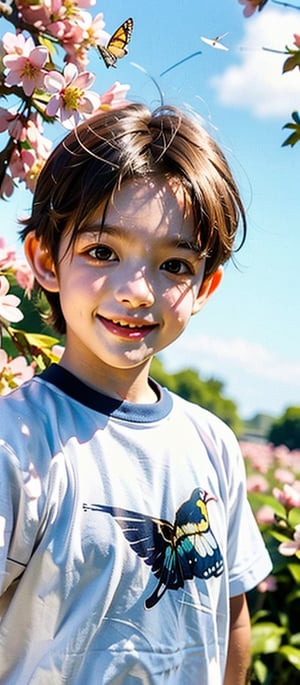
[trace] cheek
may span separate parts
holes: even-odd
[[[178,322],[184,321],[189,319],[191,315],[193,307],[196,297],[196,289],[190,286],[179,286],[175,288],[172,288],[165,292],[164,297],[165,302],[172,314],[176,318]]]

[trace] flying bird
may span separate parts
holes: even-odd
[[[213,576],[219,576],[223,571],[223,559],[216,539],[210,527],[207,505],[209,501],[215,499],[199,486],[192,493],[190,499],[184,502],[176,511],[174,523],[161,519],[120,508],[97,504],[83,504],[83,509],[97,511],[111,515],[120,527],[131,548],[151,569],[158,582],[154,592],[145,601],[145,607],[149,609],[155,606],[167,590],[177,590],[183,587],[186,580],[196,577],[207,580]]]
[[[200,38],[203,42],[207,44],[216,49],[228,51],[229,48],[222,43],[220,42],[224,37],[228,35],[228,32],[223,34],[212,39],[202,36]]]

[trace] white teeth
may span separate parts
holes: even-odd
[[[140,325],[135,323],[128,323],[116,320],[112,320],[113,323],[122,327],[128,327],[132,329],[137,328],[143,328],[143,326],[141,323]]]

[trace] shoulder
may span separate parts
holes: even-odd
[[[39,444],[46,440],[48,434],[53,421],[53,415],[51,415],[50,406],[51,397],[53,393],[52,387],[37,376],[0,399],[0,444],[2,448],[7,445],[15,452],[19,451],[25,443],[34,440],[35,444]]]
[[[203,440],[217,448],[226,445],[231,449],[238,449],[238,444],[237,439],[231,428],[220,418],[207,409],[188,401],[173,393],[171,393],[173,400],[173,405],[174,411],[178,416],[186,417],[196,428]]]
[[[51,393],[51,387],[38,376],[34,376],[31,380],[24,383],[7,395],[0,397],[0,419],[2,424],[7,416],[31,414],[34,409],[36,417],[43,415],[44,400],[46,399],[47,394]]]
[[[175,394],[172,394],[173,404],[173,420],[176,426],[180,427],[188,442],[190,442],[192,433],[199,441],[199,452],[204,449],[210,462],[218,475],[219,480],[226,484],[226,488],[230,487],[231,483],[240,481],[244,479],[244,460],[242,456],[240,446],[236,436],[230,427],[221,419],[211,412],[198,405],[192,403],[183,399]]]

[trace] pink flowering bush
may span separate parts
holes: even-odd
[[[28,264],[17,256],[14,249],[6,246],[5,241],[0,236],[0,395],[6,395],[22,383],[30,379],[34,374],[40,372],[53,361],[58,361],[61,351],[57,346],[58,340],[47,333],[41,335],[42,321],[36,309],[35,302],[32,302],[34,280],[32,272]],[[35,328],[37,332],[28,332]],[[22,329],[17,328],[21,322]]]
[[[22,183],[33,192],[40,172],[52,148],[52,142],[44,135],[43,126],[58,122],[65,128],[70,129],[99,110],[118,107],[125,102],[129,86],[116,82],[102,95],[91,90],[96,76],[87,70],[89,50],[99,44],[106,45],[109,35],[104,29],[105,23],[101,12],[93,18],[87,9],[95,4],[95,0],[8,0],[0,2],[0,17],[8,22],[11,27],[0,40],[0,95],[4,100],[4,106],[0,107],[0,133],[6,133],[6,142],[0,154],[0,197],[9,198],[18,184]],[[62,58],[62,67],[55,63],[59,54]]]
[[[288,450],[285,446],[275,447],[270,444],[262,445],[253,443],[241,442],[241,448],[244,456],[247,475],[248,496],[260,528],[273,561],[273,573],[259,585],[257,589],[248,595],[252,624],[252,644],[253,662],[252,683],[284,685],[295,685],[300,682],[300,640],[299,623],[300,601],[300,450]]]

